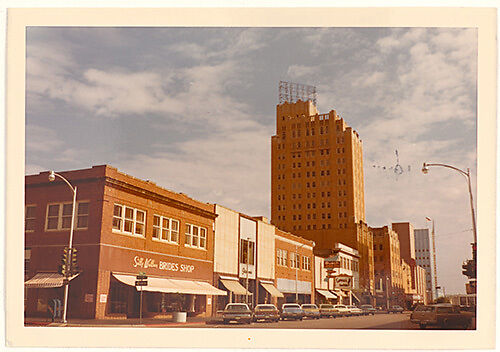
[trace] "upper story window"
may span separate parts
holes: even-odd
[[[311,258],[307,256],[302,256],[302,269],[307,271],[311,271]]]
[[[156,239],[174,243],[178,243],[179,239],[179,221],[155,214],[153,220],[153,238]]]
[[[30,232],[34,231],[35,227],[36,213],[36,205],[27,205],[25,208],[25,230],[26,232]]]
[[[241,246],[240,247],[240,263],[252,265],[254,265],[254,259],[255,243],[251,241],[245,239],[241,239],[240,242]]]
[[[207,239],[207,229],[205,228],[190,224],[186,224],[185,239],[185,246],[197,248],[206,249]]]
[[[47,216],[45,229],[48,231],[54,231],[70,229],[71,228],[72,208],[72,202],[67,203],[58,203],[48,204],[47,209]],[[88,227],[89,203],[88,201],[86,202],[77,202],[75,216],[75,229],[83,229]]]
[[[300,258],[299,254],[297,253],[291,253],[290,258],[290,268],[299,268]]]
[[[113,221],[112,230],[139,236],[145,236],[145,224],[146,212],[142,210],[118,204],[114,204]]]
[[[287,266],[287,250],[277,249],[277,265],[282,266]]]

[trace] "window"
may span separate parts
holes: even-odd
[[[179,235],[179,221],[155,214],[153,220],[153,238],[169,242],[178,243]]]
[[[308,271],[312,270],[311,269],[311,258],[307,256],[302,256],[302,269]]]
[[[287,266],[287,250],[277,249],[277,265],[283,266]]]
[[[254,265],[254,261],[255,255],[254,256],[255,247],[255,243],[251,241],[245,239],[241,239],[240,242],[241,243],[240,250],[240,263],[252,265]]]
[[[53,230],[55,231],[60,230],[71,229],[72,207],[72,203],[58,203],[56,204],[49,204],[47,207],[47,211],[46,230]],[[76,204],[75,223],[75,229],[81,229],[88,227],[89,202],[79,202]]]
[[[116,231],[145,237],[145,211],[118,204],[114,204],[113,223],[112,228]]]
[[[27,205],[25,209],[25,231],[34,231],[35,227],[36,213],[36,205]]]
[[[297,268],[298,270],[300,261],[300,256],[296,253],[291,253],[290,260],[290,268]]]
[[[184,245],[186,246],[198,248],[206,249],[207,233],[206,227],[205,228],[190,224],[186,224],[185,241]]]

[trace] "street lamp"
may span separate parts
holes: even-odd
[[[69,250],[70,256],[72,251],[72,246],[74,227],[74,222],[76,203],[77,187],[71,185],[69,181],[62,176],[58,174],[53,171],[50,171],[48,177],[49,181],[52,182],[58,177],[60,178],[69,186],[73,193],[72,213],[71,220],[71,224],[69,242]],[[63,321],[65,324],[67,321],[67,306],[69,286],[69,273],[70,272],[66,271],[64,296]]]
[[[473,198],[471,185],[470,174],[470,170],[469,168],[465,171],[450,165],[437,163],[429,163],[423,162],[422,173],[427,174],[430,166],[439,166],[449,168],[454,170],[466,177],[468,184],[468,188],[470,200],[471,213],[472,219],[473,233],[474,241],[472,244],[472,253],[474,265],[476,265],[476,261],[477,239],[477,232],[475,216],[473,202]]]
[[[303,244],[299,246],[295,245],[296,249],[295,254],[295,261],[294,259],[295,267],[295,299],[296,297],[295,302],[298,303],[298,269],[300,264],[298,252],[298,249],[303,247],[306,244]]]
[[[435,235],[435,224],[434,219],[430,218],[431,217],[426,217],[426,220],[432,222],[432,235],[433,255],[433,265],[434,277],[435,291],[434,293],[436,298],[438,297],[437,284],[437,269],[436,254]]]

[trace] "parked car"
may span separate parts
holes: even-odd
[[[226,305],[226,306],[223,312],[223,322],[228,323],[232,321],[244,323],[251,323],[252,317],[252,312],[247,304],[241,303],[230,303]]]
[[[388,311],[388,313],[403,313],[404,309],[400,306],[398,305],[394,305],[393,307],[392,305]]]
[[[341,305],[337,304],[339,305],[334,305],[334,308],[333,306],[335,316],[350,316],[350,310],[345,305]]]
[[[350,314],[354,316],[359,316],[363,314],[363,311],[361,309],[354,305],[351,305],[346,307],[350,310]]]
[[[376,311],[376,310],[372,305],[368,304],[363,304],[365,305],[361,305],[360,309],[362,310],[364,315],[370,315],[368,314],[374,315]]]
[[[334,317],[335,319],[335,313],[334,306],[331,304],[320,304],[319,309],[321,318],[322,317]]]
[[[280,317],[280,314],[278,309],[272,304],[258,304],[254,309],[253,317],[253,321],[264,320],[275,321],[279,321]]]
[[[304,317],[315,319],[320,319],[321,316],[320,313],[318,306],[315,304],[303,304],[302,303],[301,308],[303,311]]]
[[[410,320],[412,323],[419,324],[420,328],[423,329],[430,325],[436,325],[442,328],[448,328],[453,326],[465,329],[469,327],[472,321],[472,318],[470,314],[465,312],[461,312],[459,308],[448,303],[443,303],[441,304],[425,305],[417,306],[410,316]]]
[[[284,320],[288,319],[301,320],[303,319],[304,313],[300,306],[300,305],[292,303],[287,303],[282,305],[281,312],[281,319]]]

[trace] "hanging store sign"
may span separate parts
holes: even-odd
[[[352,278],[351,276],[347,276],[341,275],[343,276],[335,276],[334,278],[335,288],[352,288]]]

